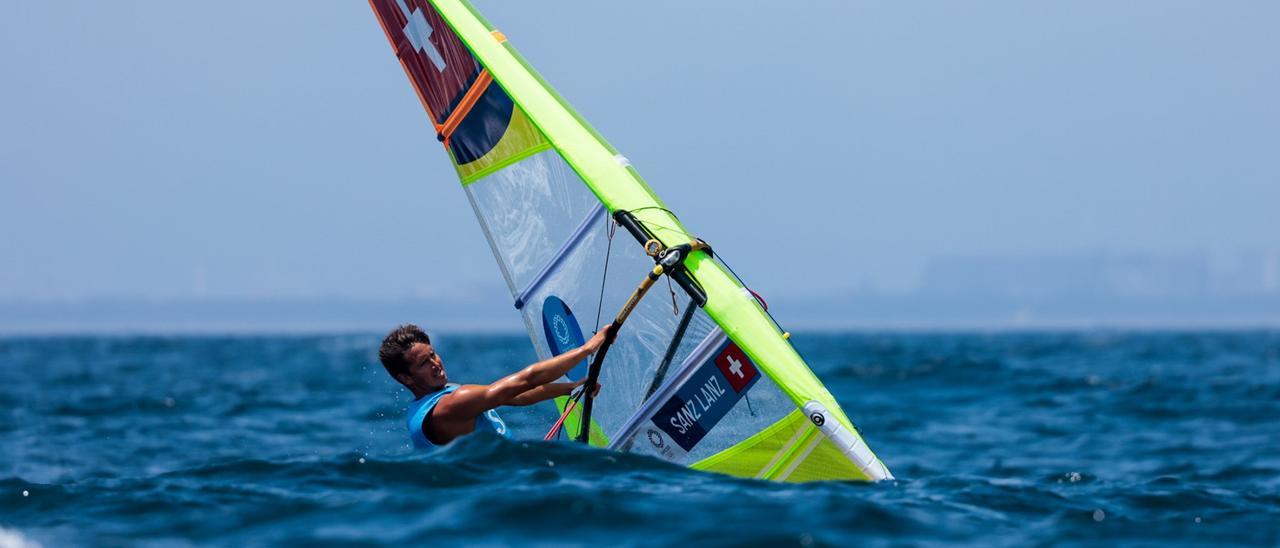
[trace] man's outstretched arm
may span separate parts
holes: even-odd
[[[575,389],[585,384],[586,380],[585,378],[576,382],[568,383],[550,383],[529,390],[511,399],[506,405],[513,406],[527,406],[558,397],[570,395]],[[600,386],[597,382],[595,394],[599,394]]]
[[[569,395],[581,382],[570,383],[566,382],[559,383],[550,383],[530,389],[510,399],[506,405],[513,406],[526,406],[535,404],[546,400]]]
[[[614,325],[610,323],[582,346],[549,359],[532,364],[519,371],[488,385],[464,385],[440,402],[433,415],[449,420],[471,419],[490,409],[505,405],[511,405],[523,394],[557,380],[602,345]],[[567,394],[568,390],[561,394],[556,394],[548,397]],[[572,390],[572,383],[558,383],[568,385]]]

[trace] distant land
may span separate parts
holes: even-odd
[[[473,332],[520,332],[525,328],[517,312],[504,303],[478,303],[466,305],[439,299],[368,300],[313,298],[284,299],[180,299],[166,300],[98,299],[58,302],[0,301],[0,334],[129,333],[244,333],[383,331],[402,322],[415,322],[432,331]],[[889,329],[928,330],[976,329],[1205,328],[1280,328],[1280,296],[1216,298],[1058,297],[1014,298],[982,295],[954,296],[886,295],[856,294],[820,299],[803,298],[771,299],[771,310],[786,330]]]
[[[1266,253],[1226,257],[1190,254],[1122,254],[1101,252],[1037,257],[968,256],[942,257],[927,264],[913,290],[892,292],[863,289],[817,295],[782,291],[767,296],[776,319],[787,329],[806,330],[864,329],[930,329],[1280,328],[1280,253]],[[521,332],[525,327],[504,289],[494,288],[480,297],[473,291],[427,297],[226,296],[210,297],[178,296],[166,298],[113,297],[52,299],[0,298],[0,334],[87,333],[213,333],[381,331],[399,323],[415,322],[435,331]]]

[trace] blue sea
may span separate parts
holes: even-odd
[[[429,453],[409,450],[401,416],[409,395],[390,380],[375,359],[381,333],[292,336],[100,336],[0,338],[0,545],[379,545],[460,543],[490,545],[793,545],[1277,545],[1280,541],[1280,332],[1140,332],[1100,331],[1059,333],[798,333],[793,341],[899,479],[880,483],[775,484],[696,472],[645,458],[554,442],[514,441],[478,434]],[[455,381],[487,382],[534,359],[525,336],[436,334],[437,346]],[[503,413],[518,433],[541,434],[555,418],[547,404]]]

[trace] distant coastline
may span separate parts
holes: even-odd
[[[240,297],[148,299],[119,297],[56,300],[0,299],[0,335],[179,333],[300,333],[380,331],[398,323],[416,322],[431,330],[451,332],[522,333],[525,327],[519,314],[498,295],[491,298],[460,298]],[[1015,296],[974,293],[970,295],[886,294],[860,293],[822,297],[770,297],[771,312],[786,329],[809,331],[854,330],[1069,330],[1092,329],[1280,329],[1280,295],[1248,296],[1119,297],[1112,295]]]

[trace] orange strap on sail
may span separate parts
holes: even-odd
[[[486,68],[480,72],[476,80],[463,97],[445,122],[439,129],[439,137],[447,149],[449,145],[449,139],[458,126],[471,110],[492,82],[492,77]]]

